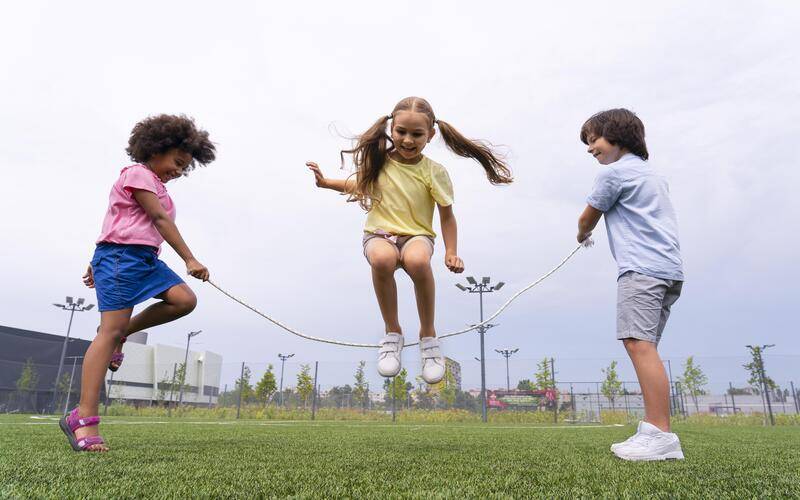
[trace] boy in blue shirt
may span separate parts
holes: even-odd
[[[588,152],[605,166],[597,176],[586,206],[578,221],[578,242],[584,242],[604,215],[611,252],[618,266],[617,338],[622,340],[635,368],[644,399],[645,417],[639,424],[636,434],[624,442],[612,444],[611,451],[624,460],[651,460],[684,459],[678,436],[670,432],[669,383],[657,348],[672,306],[679,297],[684,280],[675,212],[670,200],[667,181],[649,164],[643,124],[635,114],[625,109],[613,109],[595,114],[583,124],[580,134],[581,141],[588,145]]]

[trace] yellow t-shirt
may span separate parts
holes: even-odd
[[[388,157],[376,182],[377,192],[380,202],[374,204],[367,217],[365,232],[373,232],[380,230],[397,235],[420,235],[437,236],[432,227],[434,205],[448,206],[453,203],[453,187],[448,174],[443,166],[424,156],[419,163],[412,165],[402,164]]]

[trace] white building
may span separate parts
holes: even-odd
[[[128,337],[128,341],[123,345],[124,360],[118,372],[107,371],[106,390],[110,398],[149,404],[163,403],[171,400],[177,403],[179,396],[179,383],[172,384],[174,371],[183,364],[186,353],[185,347],[178,347],[159,344],[146,346],[147,332],[139,332]],[[219,393],[222,363],[222,355],[207,351],[190,351],[188,352],[187,369],[183,398],[183,402],[191,404],[216,404]]]

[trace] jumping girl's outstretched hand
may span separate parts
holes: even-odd
[[[445,264],[450,271],[454,273],[462,273],[464,270],[464,263],[462,259],[456,255],[447,253],[445,256]]]
[[[84,274],[82,278],[85,285],[90,288],[94,288],[95,284],[93,274],[93,270],[91,264],[90,264],[87,269],[86,273]]]
[[[354,179],[329,179],[325,177],[320,168],[315,162],[307,162],[306,165],[314,174],[317,187],[329,189],[344,193],[351,193],[355,188],[356,183]]]
[[[193,258],[191,258],[186,261],[187,273],[192,276],[203,281],[207,281],[210,276],[209,270],[197,260]]]
[[[314,162],[307,162],[306,164],[310,170],[314,173],[316,186],[324,188],[328,186],[327,185],[326,180],[319,166]]]

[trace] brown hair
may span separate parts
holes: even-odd
[[[376,189],[376,182],[388,156],[395,148],[386,130],[387,123],[400,111],[411,111],[423,113],[428,117],[431,128],[437,124],[447,147],[456,155],[477,160],[484,169],[491,184],[507,184],[513,181],[511,171],[489,142],[467,139],[451,125],[443,120],[437,120],[430,104],[425,99],[418,97],[407,97],[396,104],[391,114],[379,118],[368,130],[358,137],[356,145],[353,149],[340,151],[340,156],[344,164],[344,154],[352,154],[356,170],[356,188],[347,201],[356,201],[365,210],[369,211],[375,201],[379,202],[380,194]]]
[[[192,118],[182,115],[178,116],[163,114],[149,117],[137,123],[132,130],[126,151],[132,160],[139,163],[147,163],[154,155],[161,154],[176,148],[191,155],[192,159],[183,171],[185,175],[194,168],[196,162],[204,166],[215,160],[215,146],[209,139],[209,135],[207,131],[197,128]]]
[[[588,136],[593,135],[604,138],[611,144],[624,148],[646,161],[649,156],[645,141],[645,130],[642,121],[632,112],[623,108],[618,108],[599,112],[590,117],[581,127],[580,138],[583,143],[588,145]]]

